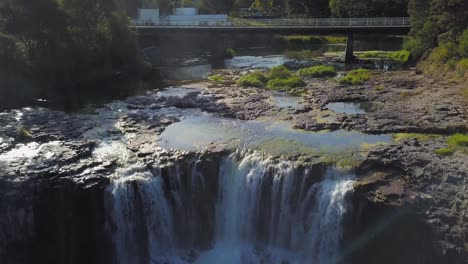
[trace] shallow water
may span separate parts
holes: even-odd
[[[299,106],[300,101],[302,100],[301,97],[296,97],[290,96],[285,93],[275,93],[270,97],[272,97],[274,105],[275,105],[280,108],[298,108]]]
[[[300,146],[303,152],[309,152],[313,151],[322,152],[337,152],[352,149],[357,150],[363,143],[373,144],[381,142],[388,142],[392,139],[390,135],[370,135],[352,131],[334,131],[310,132],[301,130],[293,129],[289,123],[281,121],[244,121],[218,117],[199,111],[194,111],[188,116],[184,116],[181,121],[168,126],[160,136],[160,145],[165,148],[192,150],[202,149],[211,144],[219,144],[232,145],[236,147],[251,148],[259,148],[275,154],[287,154],[292,151],[291,147],[296,149]]]
[[[338,113],[353,114],[363,114],[371,112],[375,112],[377,107],[374,103],[368,102],[334,102],[326,105],[326,108],[333,111]]]

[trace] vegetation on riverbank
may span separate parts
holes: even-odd
[[[426,141],[437,138],[441,137],[441,135],[437,134],[432,134],[412,133],[397,133],[392,135],[392,140],[395,142],[400,142],[401,140],[410,139],[416,139],[419,141]]]
[[[370,76],[370,72],[369,70],[360,68],[355,70],[350,71],[346,74],[347,75],[343,77],[338,81],[342,84],[353,85],[359,85],[363,84],[369,80]]]
[[[468,58],[468,11],[465,0],[453,0],[448,3],[442,0],[432,0],[428,1],[414,0],[409,0],[408,10],[410,15],[412,28],[410,33],[405,40],[404,48],[412,53],[413,58],[421,61],[419,67],[424,73],[434,75],[443,75],[450,78],[468,80],[467,68],[463,60]]]
[[[404,63],[408,62],[409,59],[411,54],[409,51],[405,50],[400,50],[402,51],[368,51],[360,53],[356,52],[356,55],[361,58],[376,58],[391,59],[399,62]]]
[[[2,99],[12,91],[16,93],[27,93],[19,90],[17,84],[29,79],[28,83],[33,83],[40,90],[60,90],[63,86],[72,87],[80,83],[113,76],[116,72],[133,71],[140,71],[144,65],[137,49],[135,33],[129,28],[129,20],[120,1],[112,0],[83,1],[79,0],[37,0],[33,1],[23,0],[7,1],[1,8],[0,37],[0,70],[9,72],[15,75],[17,80],[0,78],[0,91]]]
[[[454,154],[456,151],[460,151],[468,154],[468,134],[462,134],[458,133],[448,137],[446,141],[447,147],[442,148],[435,150],[435,153],[440,155],[444,155],[446,156]]]
[[[319,66],[315,66],[298,70],[298,75],[302,77],[307,77],[311,78],[320,77],[332,77],[336,75],[336,70],[334,66],[331,66],[321,65]]]
[[[239,85],[249,87],[247,86],[256,87],[266,87],[274,90],[282,88],[288,89],[293,88],[302,87],[306,85],[303,80],[297,76],[292,74],[285,66],[277,66],[272,68],[265,74],[259,71],[254,72],[240,77],[236,83]]]

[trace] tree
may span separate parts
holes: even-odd
[[[407,0],[330,0],[329,4],[330,10],[332,15],[336,17],[371,17],[394,16],[407,16],[406,12]]]

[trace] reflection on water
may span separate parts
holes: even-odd
[[[273,100],[274,105],[275,105],[280,108],[298,108],[299,106],[300,101],[302,100],[301,97],[296,97],[290,96],[285,93],[280,92],[276,92],[271,96]]]
[[[371,112],[375,112],[377,110],[377,106],[373,103],[369,102],[334,102],[326,105],[326,108],[333,111],[338,113],[353,114],[363,114]]]
[[[212,115],[198,111],[192,111],[191,115],[184,116],[181,121],[168,126],[164,132],[160,135],[160,143],[162,147],[187,150],[192,150],[201,149],[211,144],[223,144],[254,148],[261,147],[274,141],[291,142],[291,145],[299,145],[317,150],[323,152],[332,152],[347,149],[354,149],[359,148],[364,143],[374,144],[380,142],[389,142],[391,139],[389,135],[369,135],[352,131],[337,131],[311,132],[293,129],[287,122],[261,121],[243,121],[216,117]]]
[[[281,65],[285,63],[289,60],[282,55],[274,55],[270,56],[237,56],[231,59],[225,60],[225,67],[227,68],[236,69],[251,68],[255,69],[260,68],[258,69],[270,68]]]
[[[177,67],[170,67],[160,68],[161,76],[163,79],[170,80],[182,81],[191,80],[199,80],[206,79],[211,72],[212,68],[210,64],[203,64],[201,65],[197,65]]]

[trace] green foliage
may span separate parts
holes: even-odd
[[[365,69],[359,68],[361,69],[353,70],[351,71],[346,74],[347,75],[343,77],[338,81],[342,84],[355,85],[365,84],[364,83],[369,80],[370,75],[370,71]]]
[[[464,134],[458,133],[449,137],[447,140],[448,145],[451,147],[457,148],[458,147],[468,147],[468,134]]]
[[[443,0],[409,0],[408,9],[410,16],[412,28],[408,38],[406,38],[404,48],[410,51],[416,59],[420,59],[425,52],[438,46],[442,43],[458,43],[458,40],[467,26],[468,9],[466,7],[466,0],[453,0],[449,1]],[[449,61],[445,53],[447,46],[443,50],[437,51],[435,57],[442,57],[445,61]],[[450,49],[450,55],[457,56],[458,51],[454,50]],[[436,68],[440,68],[439,64]]]
[[[434,152],[439,155],[445,156],[449,156],[453,155],[455,151],[453,150],[455,149],[449,148],[439,148],[441,149],[436,149]]]
[[[16,0],[6,3],[3,10],[4,28],[0,28],[5,34],[10,35],[16,42],[16,46],[20,47],[28,68],[35,79],[45,87],[52,87],[57,88],[99,77],[111,75],[114,70],[134,65],[136,67],[142,66],[142,62],[137,49],[135,33],[129,28],[129,20],[120,0],[99,0],[93,1],[71,0]]]
[[[334,66],[328,66],[323,65],[319,66],[315,66],[298,70],[298,75],[302,77],[332,77],[336,75],[336,70]]]
[[[459,43],[459,47],[458,49],[459,55],[465,58],[468,58],[468,29],[464,30],[460,38]]]
[[[236,54],[235,50],[231,48],[227,48],[224,53],[224,57],[228,59],[233,58]]]
[[[219,75],[212,75],[208,77],[208,80],[216,82],[224,82],[225,80],[225,78],[223,76]]]
[[[464,153],[468,153],[468,134],[464,134],[458,133],[447,138],[446,142],[448,146],[448,147],[443,148],[435,150],[435,153],[441,155],[451,155],[455,153],[456,151],[460,151]]]
[[[456,70],[458,77],[463,78],[467,80],[468,80],[468,58],[466,58],[459,61],[456,66]],[[464,96],[468,97],[468,93]]]
[[[332,15],[338,17],[385,17],[383,16],[392,17],[402,17],[407,16],[406,12],[407,6],[407,1],[395,0],[387,0],[383,1],[379,0],[330,0],[329,4],[330,10]]]
[[[255,71],[255,72],[242,76],[237,80],[237,84],[246,87],[250,86],[251,87],[264,87],[267,81],[268,81],[264,74],[263,73],[259,71]]]
[[[397,133],[392,135],[392,140],[396,142],[398,142],[405,139],[416,139],[419,141],[429,141],[429,140],[441,137],[441,135],[435,134],[430,134],[412,133]]]
[[[290,77],[291,76],[291,72],[284,66],[282,65],[280,66],[276,66],[271,68],[266,76],[268,80],[277,79],[277,78],[281,79],[285,79]]]
[[[359,55],[359,57],[364,58],[387,58],[404,63],[407,62],[410,56],[410,52],[406,50],[402,50],[400,51],[396,51],[392,52],[388,51],[367,51]]]
[[[288,76],[290,77],[282,78],[277,77],[279,78],[270,79],[267,84],[267,87],[271,89],[284,88],[296,88],[305,86],[305,84],[303,80],[296,76]]]

